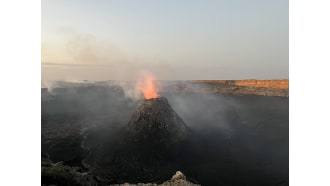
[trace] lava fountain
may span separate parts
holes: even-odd
[[[156,80],[155,76],[150,73],[149,73],[146,72],[142,74],[139,80],[137,85],[139,90],[143,93],[145,99],[147,99],[158,98],[159,96],[157,92],[157,89],[155,85],[155,80]]]

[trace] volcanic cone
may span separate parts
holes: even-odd
[[[137,109],[132,116],[132,117],[128,124],[128,129],[131,134],[136,142],[161,143],[167,143],[167,144],[179,142],[186,136],[187,126],[177,113],[173,110],[168,101],[165,97],[158,97],[160,98],[147,99],[140,103]]]

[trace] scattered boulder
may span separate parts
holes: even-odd
[[[186,180],[186,178],[182,172],[180,171],[176,171],[176,172],[172,177],[171,179],[160,184],[150,183],[146,183],[131,184],[129,183],[119,184],[109,185],[112,186],[199,186],[199,184],[195,184]]]

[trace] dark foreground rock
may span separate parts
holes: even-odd
[[[83,172],[81,168],[77,167],[71,167],[63,164],[63,162],[59,162],[55,164],[51,163],[50,159],[43,159],[41,173],[42,171],[42,186],[95,186],[99,185],[95,178],[91,173]],[[199,186],[199,184],[195,184],[187,180],[184,174],[180,171],[176,171],[176,172],[171,179],[160,184],[152,183],[142,183],[134,184],[126,183],[109,185],[112,186]]]
[[[171,179],[160,184],[150,183],[145,183],[131,184],[129,183],[119,184],[109,185],[112,186],[198,186],[200,185],[196,184],[190,182],[186,180],[186,178],[181,171],[177,171],[172,177]]]
[[[42,181],[42,185],[45,186],[51,185],[54,186],[54,185],[59,186],[97,186],[97,182],[96,181],[90,173],[83,172],[80,167],[72,167],[65,165],[61,162],[54,164],[49,161],[42,161],[41,175]]]

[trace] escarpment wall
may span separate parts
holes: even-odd
[[[273,88],[280,89],[288,89],[289,87],[289,81],[288,79],[278,80],[260,80],[252,79],[249,79],[245,80],[194,80],[191,82],[196,82],[215,83],[222,83],[230,85],[240,86],[255,87]]]
[[[289,79],[277,80],[261,80],[250,79],[246,80],[196,80],[188,81],[199,86],[206,91],[215,93],[236,94],[258,95],[269,96],[274,96],[289,97]]]

